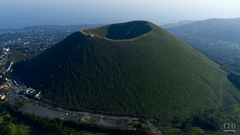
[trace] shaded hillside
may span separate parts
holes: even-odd
[[[28,62],[26,64],[24,67],[22,76],[32,86],[36,87],[41,86],[41,84],[45,83],[46,79],[50,76],[55,73],[57,69],[61,67],[61,66],[69,57],[78,46],[80,44],[88,37],[78,32],[76,32],[64,39],[56,45],[46,50],[38,55]],[[32,74],[31,75],[31,76],[28,75]]]
[[[234,86],[240,90],[240,74],[238,73],[232,72],[227,76],[229,80],[230,81],[231,81],[233,85],[236,85]]]
[[[89,108],[110,111],[127,112],[139,114],[151,115],[160,120],[172,120],[175,116],[181,119],[212,109],[235,103],[239,100],[240,95],[236,88],[228,81],[226,72],[222,71],[218,65],[164,30],[153,24],[148,22],[143,23],[138,27],[139,21],[121,24],[122,27],[114,26],[120,24],[115,24],[105,27],[83,30],[89,32],[103,36],[107,36],[109,27],[119,28],[114,31],[131,31],[127,26],[133,24],[137,26],[134,30],[140,32],[132,35],[138,36],[142,34],[142,27],[151,27],[154,31],[148,33],[134,40],[115,41],[97,37],[92,37],[84,35],[79,31],[74,33],[56,45],[42,53],[25,63],[19,74],[27,84],[43,91],[44,98],[60,104],[82,108]],[[121,33],[117,39],[124,37]],[[117,35],[112,36],[117,38]]]

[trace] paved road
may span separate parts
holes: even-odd
[[[86,115],[85,114],[82,120],[82,121],[86,122],[90,122],[92,118],[91,116]]]
[[[14,90],[10,90],[8,97],[10,104],[14,104],[19,102],[23,100],[23,98],[22,98],[18,95],[17,94]]]
[[[101,116],[106,117],[113,118],[126,119],[137,120],[139,119],[135,117],[123,116],[115,116],[103,114],[93,113],[90,114],[96,116]]]
[[[150,126],[155,130],[161,135],[164,135],[155,125],[150,122],[146,120],[148,125]]]
[[[29,103],[27,104],[23,107],[20,110],[27,113],[35,114],[37,116],[45,117],[49,117],[51,119],[57,118],[69,120],[74,120],[76,121],[80,119],[80,116],[72,115],[66,115],[66,113],[60,111],[52,110],[52,109],[39,106],[38,106],[34,104]]]
[[[95,123],[99,125],[110,127],[122,128],[123,124],[123,121],[121,120],[114,120],[102,118],[98,119],[95,119],[94,123]]]

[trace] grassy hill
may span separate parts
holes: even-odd
[[[219,65],[210,60],[166,31],[155,25],[149,22],[141,21],[134,21],[121,24],[115,24],[99,28],[82,30],[85,33],[92,34],[96,34],[101,37],[93,37],[84,34],[80,31],[75,32],[51,48],[38,55],[25,63],[19,74],[27,84],[42,91],[44,98],[59,104],[63,105],[103,110],[110,112],[126,112],[138,114],[152,115],[159,120],[172,120],[174,116],[183,119],[196,114],[202,113],[207,110],[223,107],[238,102],[240,98],[240,94],[231,82],[228,81],[227,73],[220,69]],[[116,31],[111,35],[112,31]]]

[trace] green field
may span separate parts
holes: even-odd
[[[14,134],[22,135],[26,135],[28,131],[28,127],[27,127],[26,123],[22,120],[18,118],[14,117],[11,115],[7,113],[7,114],[2,113],[1,115],[0,113],[0,123],[4,122],[3,121],[3,117],[6,116],[11,117],[12,119],[12,121],[10,125],[9,126],[11,130],[11,135],[16,135]],[[31,131],[31,127],[29,130],[30,131]]]
[[[28,132],[28,126],[25,125],[13,124],[11,126],[12,133],[13,135],[17,134],[22,135],[26,135]]]

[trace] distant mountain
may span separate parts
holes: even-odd
[[[195,22],[197,21],[195,20],[182,20],[184,21],[179,21],[176,23],[171,23],[158,26],[165,29],[166,28],[171,28],[180,26],[188,24]]]
[[[133,21],[131,22],[114,24],[75,32],[54,46],[41,53],[25,63],[19,73],[19,75],[27,85],[42,91],[43,96],[46,101],[51,101],[59,105],[97,110],[101,110],[110,113],[120,112],[125,113],[131,113],[139,115],[144,115],[153,116],[159,120],[171,120],[175,117],[182,119],[204,112],[204,111],[226,106],[238,102],[240,98],[239,92],[227,78],[227,73],[220,69],[219,65],[210,60],[206,57],[161,28],[149,22],[143,21]]]
[[[236,42],[240,42],[240,18],[235,18],[231,19],[211,19],[200,21],[195,22],[177,27],[171,28],[165,28],[167,31],[171,33],[186,34],[193,36],[198,36],[204,38],[209,38],[227,41]]]
[[[196,22],[173,28],[165,28],[166,30],[175,36],[195,49],[211,59],[221,65],[221,68],[229,72],[234,71],[240,73],[240,57],[239,59],[240,51],[240,18],[235,18],[231,19],[210,19]]]

